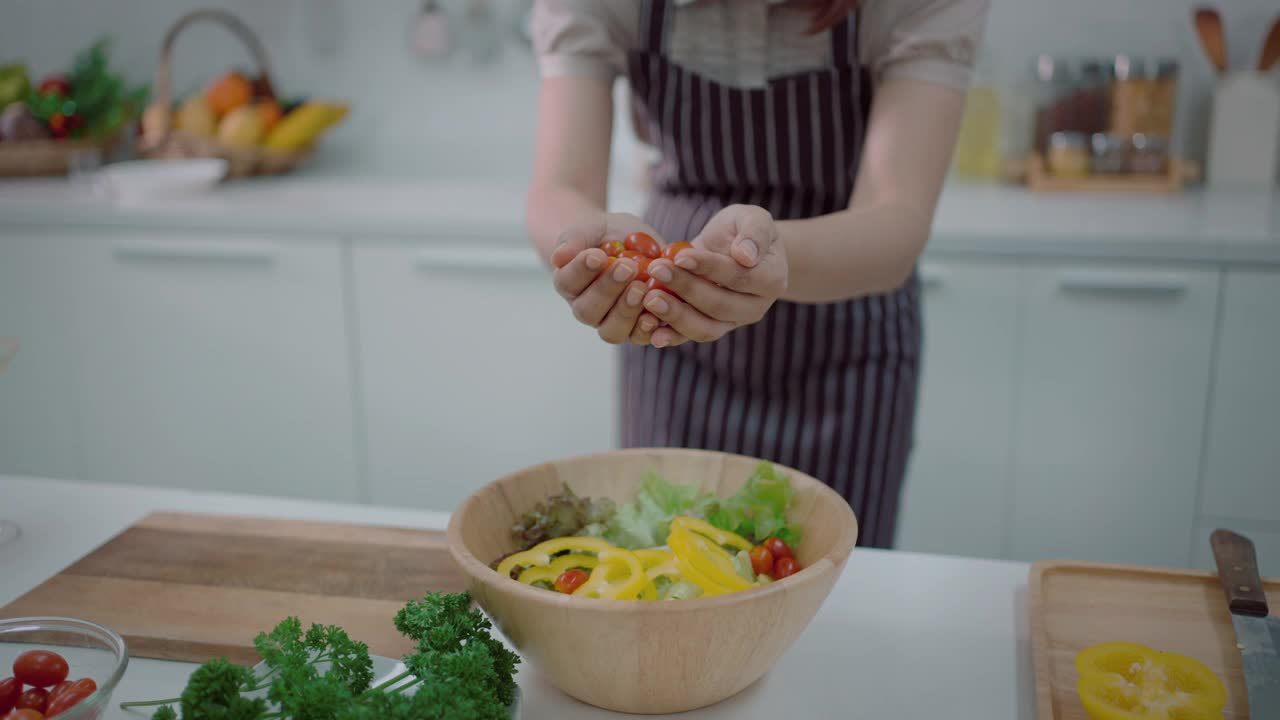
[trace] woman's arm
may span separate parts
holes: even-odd
[[[613,100],[609,84],[597,78],[569,76],[545,79],[541,84],[533,172],[526,208],[526,226],[532,242],[544,260],[550,262],[565,230],[577,224],[602,220],[605,212],[612,128]]]
[[[907,78],[890,80],[876,89],[855,189],[847,210],[814,218],[776,222],[779,240],[784,245],[789,269],[787,289],[782,298],[796,302],[823,303],[895,290],[907,279],[930,234],[934,211],[948,169],[964,106],[964,94],[949,87]]]

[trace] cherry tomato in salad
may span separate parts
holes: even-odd
[[[609,257],[617,257],[621,256],[625,249],[625,247],[622,241],[613,240],[611,241],[607,241],[601,244],[600,247]]]
[[[69,672],[69,666],[66,660],[57,653],[45,650],[31,650],[23,653],[15,659],[13,667],[13,675],[19,682],[39,688],[45,688],[53,686],[66,679]]]
[[[45,716],[37,710],[31,709],[17,709],[4,716],[4,720],[45,720]]]
[[[799,566],[794,557],[782,557],[776,561],[774,575],[776,579],[780,580],[793,574],[799,570]]]
[[[666,246],[663,250],[662,257],[667,259],[674,260],[680,251],[692,248],[692,244],[686,241],[679,241]]]
[[[776,537],[770,537],[764,541],[763,546],[770,550],[775,560],[787,557],[794,557],[794,554],[786,542]]]
[[[624,241],[626,249],[641,253],[641,254],[650,258],[657,258],[661,256],[662,252],[662,248],[658,241],[651,236],[645,233],[638,232],[627,236]]]
[[[23,692],[19,697],[15,705],[15,709],[33,709],[43,714],[47,707],[48,695],[47,691],[41,688],[32,688]]]
[[[97,687],[95,680],[84,678],[71,683],[59,692],[50,695],[46,711],[46,718],[51,718],[71,708],[96,691]]]
[[[774,566],[774,559],[770,550],[762,545],[757,545],[750,550],[749,554],[753,569],[756,574],[772,574]]]
[[[0,716],[8,712],[13,709],[22,690],[22,685],[16,678],[8,677],[0,681]]]
[[[555,590],[565,594],[571,594],[579,587],[586,582],[589,576],[586,572],[578,568],[574,568],[564,572],[555,580],[554,585]]]

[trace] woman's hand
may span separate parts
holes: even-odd
[[[778,298],[786,291],[788,271],[785,249],[778,239],[777,228],[769,212],[757,206],[733,205],[718,212],[692,242],[694,247],[680,252],[674,260],[654,260],[649,267],[649,273],[679,297],[658,289],[650,290],[644,297],[644,307],[648,312],[641,316],[636,326],[639,333],[656,319],[670,326],[656,327],[647,341],[660,348],[680,344],[686,338],[698,342],[709,342],[718,339],[734,328],[758,322]],[[632,342],[646,339],[633,334]]]
[[[607,268],[608,256],[597,246],[608,240],[622,240],[633,232],[645,232],[657,238],[657,233],[633,214],[602,214],[596,218],[572,226],[563,232],[551,257],[556,290],[569,304],[577,320],[596,329],[602,339],[612,344],[624,343],[634,335],[647,286],[635,279],[639,268],[632,260],[620,258]]]

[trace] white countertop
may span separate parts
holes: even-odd
[[[768,675],[738,695],[713,707],[677,716],[683,719],[772,720],[791,717],[824,718],[990,720],[1032,719],[1034,709],[1026,601],[1027,565],[856,549],[833,592],[805,632]],[[0,515],[17,521],[23,531],[17,540],[0,547],[0,606],[12,601],[152,510],[179,510],[251,514],[437,529],[446,526],[446,514],[302,501],[0,476]],[[574,720],[601,717],[625,717],[583,705],[554,689],[527,663],[516,677],[522,689],[525,720]],[[134,658],[112,701],[173,696],[195,665]],[[121,711],[113,705],[105,720],[145,720],[146,714]]]
[[[524,178],[421,180],[303,175],[293,177],[239,180],[197,197],[121,206],[61,179],[0,180],[0,233],[4,223],[276,234],[306,237],[342,235],[355,241],[388,240],[478,241],[524,247]],[[1222,192],[1192,191],[1179,195],[1102,195],[1038,194],[1010,187],[951,184],[943,195],[926,257],[972,255],[1280,265],[1280,192]],[[610,207],[620,211],[641,212],[645,196],[629,183],[613,182]]]

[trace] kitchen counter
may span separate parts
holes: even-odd
[[[770,720],[782,717],[830,718],[845,717],[903,720],[937,718],[986,720],[1031,719],[1034,711],[1026,600],[1027,565],[856,549],[835,589],[805,632],[769,674],[740,694],[711,708],[680,715],[682,719]],[[439,529],[447,524],[446,514],[364,506],[0,476],[0,515],[16,520],[23,530],[18,539],[0,548],[0,605],[10,602],[152,510],[162,509],[275,516]],[[625,717],[580,704],[554,689],[527,663],[517,678],[522,689],[525,720]],[[176,695],[194,665],[134,658],[112,699],[118,701]],[[105,720],[144,720],[146,714],[122,711],[113,705]]]
[[[295,177],[241,180],[203,195],[165,202],[117,205],[63,179],[0,180],[0,233],[4,224],[89,226],[124,229],[147,228],[307,236],[340,234],[355,241],[438,238],[443,242],[478,241],[524,248],[524,180],[465,179],[433,180],[362,179],[303,174]],[[1003,256],[1280,265],[1280,192],[1226,193],[1195,191],[1173,196],[1117,195],[1044,195],[1009,187],[951,184],[941,200],[927,256]],[[615,180],[611,192],[611,208],[638,213],[644,206],[644,195],[629,184]]]

